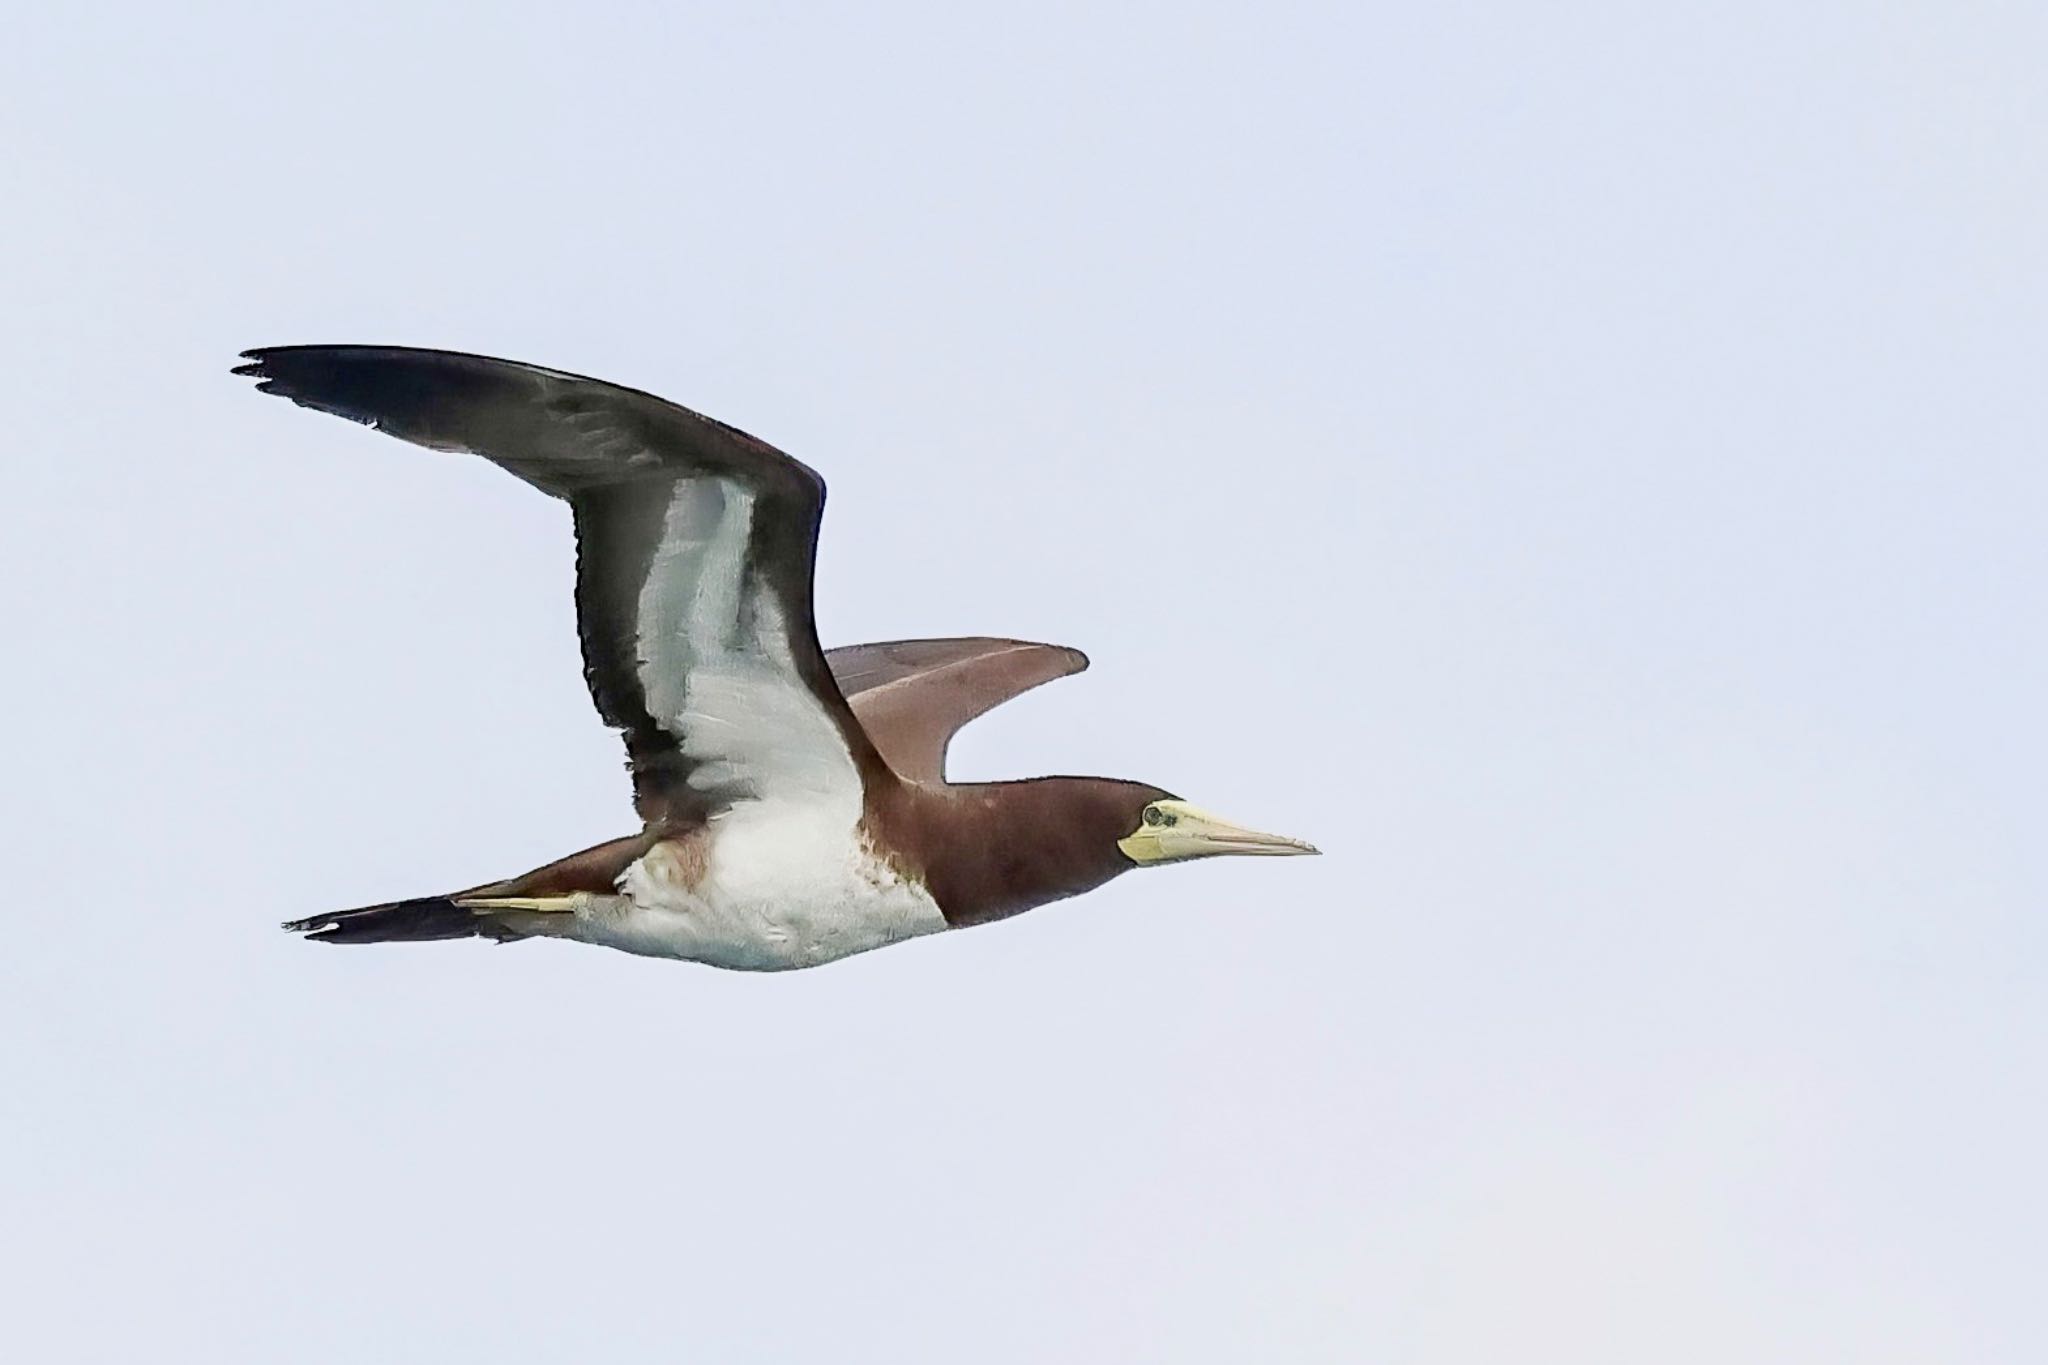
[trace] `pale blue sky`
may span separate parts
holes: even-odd
[[[0,549],[12,929],[0,961],[0,1352],[19,1360],[755,1361],[2035,1362],[2048,1344],[2043,860],[2048,289],[2048,11],[1945,4],[1031,6],[38,6],[13,17],[1,63],[0,388],[9,417]],[[258,399],[226,371],[245,345],[376,340],[502,353],[655,389],[784,445],[832,482],[817,598],[826,642],[985,631],[1077,644],[1096,662],[963,735],[956,772],[1129,775],[1324,846],[1329,857],[1135,874],[1084,900],[785,978],[746,977],[556,945],[322,950],[276,932],[278,919],[507,873],[631,827],[623,777],[577,673],[562,510],[491,470]]]

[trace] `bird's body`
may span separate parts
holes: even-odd
[[[1136,865],[1227,852],[1310,852],[1306,844],[1234,828],[1144,784],[1085,777],[955,786],[943,778],[944,753],[953,731],[994,704],[1087,664],[1077,650],[990,638],[891,642],[823,652],[810,617],[811,571],[824,486],[814,473],[752,437],[642,393],[535,367],[451,353],[384,347],[288,347],[247,353],[262,388],[430,447],[473,451],[572,506],[578,535],[577,605],[586,676],[601,715],[624,735],[642,830],[521,875],[465,891],[320,916],[287,925],[329,942],[552,937],[747,971],[808,967],[942,929],[992,920],[1091,888]]]
[[[738,970],[782,970],[812,966],[946,928],[947,920],[926,888],[880,854],[856,827],[842,826],[829,809],[789,810],[766,806],[723,818],[690,835],[659,841],[623,870],[611,894],[590,893],[568,914],[535,915],[529,927],[536,932],[650,956],[690,960]]]

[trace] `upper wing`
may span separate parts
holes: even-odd
[[[578,543],[576,598],[586,677],[601,716],[624,733],[639,811],[650,825],[688,823],[740,801],[784,797],[850,802],[857,818],[862,776],[887,772],[831,675],[812,620],[812,574],[825,485],[814,472],[754,437],[642,392],[538,367],[462,354],[394,347],[301,346],[251,350],[237,372],[257,378],[261,389],[425,446],[477,453],[572,507]]]
[[[981,637],[873,643],[832,649],[825,657],[866,733],[895,772],[912,781],[942,782],[945,756],[951,737],[965,724],[997,705],[1053,679],[1085,670],[1089,660],[1080,651],[1056,645]]]

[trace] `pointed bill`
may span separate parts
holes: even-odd
[[[1146,808],[1140,828],[1118,842],[1119,846],[1130,859],[1142,865],[1212,856],[1300,856],[1320,853],[1314,846],[1295,838],[1248,829],[1186,802],[1170,799],[1155,801]]]

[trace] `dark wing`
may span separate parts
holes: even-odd
[[[256,378],[260,389],[432,448],[476,453],[571,506],[578,540],[576,599],[586,676],[599,712],[624,734],[640,813],[650,825],[689,823],[741,801],[769,799],[859,801],[862,777],[886,771],[830,674],[812,620],[812,574],[825,485],[813,471],[748,434],[639,391],[539,367],[469,355],[398,347],[302,346],[250,350],[238,372]]]
[[[893,770],[908,780],[934,783],[943,781],[946,750],[953,735],[967,723],[1001,703],[1049,681],[1085,670],[1089,660],[1080,651],[1060,646],[1012,640],[979,637],[874,643],[832,649],[825,657],[862,726]]]

